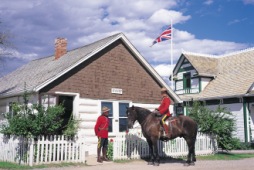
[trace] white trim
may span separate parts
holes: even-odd
[[[80,95],[79,93],[65,92],[56,91],[55,94],[68,96],[72,96],[74,97],[73,104],[73,114],[74,118],[78,119],[79,117],[79,103]]]
[[[159,82],[161,86],[165,87],[176,101],[174,102],[178,103],[182,103],[181,99],[176,95],[173,91],[164,81],[161,77],[155,70],[144,58],[130,42],[126,37],[125,35],[121,33],[113,39],[97,49],[91,53],[87,56],[83,58],[76,63],[71,66],[58,74],[55,76],[51,78],[34,88],[33,90],[37,92],[47,85],[55,80],[66,73],[80,64],[85,61],[94,56],[95,54],[104,49],[119,39],[122,39],[123,41],[131,50],[137,57],[142,64],[144,64],[144,65],[153,76],[154,74],[155,79]]]

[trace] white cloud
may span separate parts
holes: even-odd
[[[68,50],[86,45],[100,39],[122,31],[138,50],[159,73],[164,79],[170,74],[170,40],[156,44],[152,47],[149,47],[154,39],[161,33],[162,27],[170,24],[171,18],[174,25],[186,22],[191,19],[191,15],[186,15],[180,11],[174,11],[172,7],[178,7],[179,0],[172,0],[168,1],[162,0],[105,0],[88,1],[80,0],[65,0],[64,2],[56,0],[48,1],[39,0],[35,1],[25,0],[21,0],[17,3],[9,0],[2,0],[0,7],[1,22],[9,24],[10,31],[16,36],[14,39],[15,45],[18,49],[15,53],[15,57],[25,60],[30,60],[41,57],[52,55],[54,52],[54,39],[57,37],[64,37],[68,39]],[[183,30],[173,29],[173,55],[174,63],[179,59],[182,49],[188,51],[200,53],[215,54],[221,54],[238,50],[249,47],[245,44],[231,42],[203,39],[197,39],[194,34]],[[246,0],[246,4],[252,2]],[[208,4],[212,2],[208,0]]]
[[[207,0],[203,3],[206,5],[211,5],[213,2],[213,0]]]
[[[188,15],[189,16],[182,16],[184,15],[180,12],[171,10],[161,9],[159,10],[154,12],[152,16],[150,17],[149,21],[151,21],[153,23],[161,23],[167,25],[169,25],[171,20],[172,20],[174,24],[181,23],[186,21],[190,19],[192,17]]]

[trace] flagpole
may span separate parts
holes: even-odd
[[[171,88],[174,92],[173,86],[174,87],[173,83],[174,85],[173,80],[173,50],[172,52],[173,48],[173,32],[172,19],[171,20],[171,44],[170,42],[171,46],[170,49],[171,47],[170,51],[171,55],[170,53],[171,63],[171,69],[172,67],[171,76]]]

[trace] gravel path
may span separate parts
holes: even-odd
[[[253,170],[254,168],[254,158],[248,158],[246,159],[238,160],[220,161],[222,160],[216,161],[210,161],[212,160],[207,161],[201,160],[203,161],[197,161],[195,165],[196,166],[184,166],[182,160],[173,159],[169,160],[162,160],[160,166],[157,166],[147,165],[147,162],[142,160],[134,161],[126,163],[119,163],[107,162],[100,164],[77,167],[52,168],[42,169],[45,170],[97,170]]]

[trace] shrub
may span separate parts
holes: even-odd
[[[203,133],[209,134],[215,137],[218,143],[218,146],[223,150],[231,150],[240,145],[240,141],[235,138],[233,138],[232,132],[236,131],[235,130],[235,121],[233,116],[231,112],[227,111],[228,110],[224,107],[218,106],[215,110],[211,110],[206,107],[199,102],[194,102],[192,108],[188,111],[191,113],[189,114],[197,123],[199,127],[199,131]]]
[[[113,160],[113,139],[110,139],[108,146],[107,154],[107,158],[110,160]]]
[[[64,133],[69,136],[73,136],[76,132],[75,129],[77,126],[75,120],[70,120],[67,126],[63,128],[63,120],[62,116],[64,113],[64,107],[61,105],[51,106],[46,109],[41,105],[35,104],[31,106],[28,105],[28,95],[26,91],[23,96],[23,103],[12,103],[12,113],[14,114],[7,113],[6,116],[8,123],[3,125],[1,129],[1,132],[6,135],[21,135],[26,137],[33,136],[35,137],[41,135],[60,135]]]

